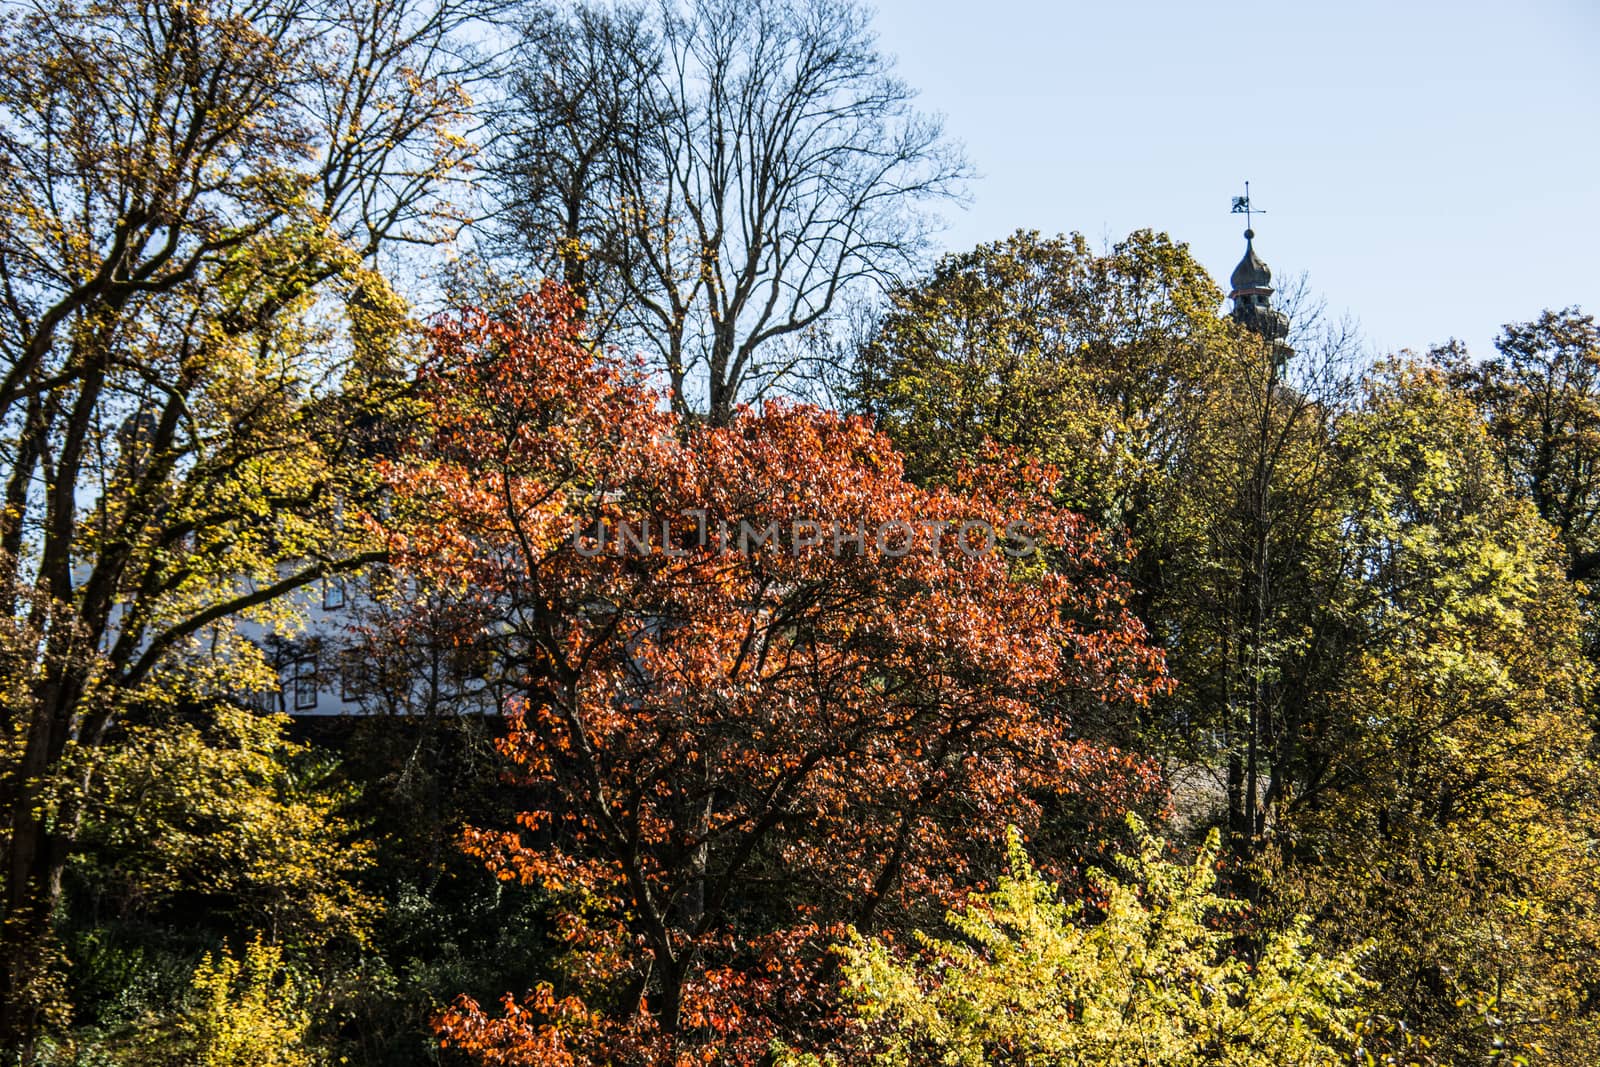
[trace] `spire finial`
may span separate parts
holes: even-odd
[[[1247,217],[1247,229],[1244,234],[1247,240],[1253,239],[1253,213],[1266,213],[1264,209],[1254,209],[1251,200],[1249,188],[1250,183],[1247,179],[1244,183],[1245,189],[1245,195],[1232,197],[1231,213],[1235,214],[1244,213]]]

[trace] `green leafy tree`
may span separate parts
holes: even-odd
[[[1392,361],[1370,375],[1363,404],[1340,428],[1354,479],[1345,533],[1354,562],[1344,610],[1359,639],[1328,726],[1334,731],[1323,788],[1293,812],[1284,829],[1296,861],[1274,883],[1286,909],[1315,911],[1346,942],[1371,940],[1370,973],[1383,982],[1378,1004],[1389,1017],[1408,1019],[1433,1039],[1441,1062],[1479,1064],[1512,1052],[1550,1063],[1593,1062],[1600,1053],[1595,1005],[1600,947],[1593,845],[1598,836],[1592,738],[1582,707],[1590,673],[1580,652],[1578,608],[1555,534],[1514,490],[1471,402],[1437,363]]]
[[[1470,362],[1465,352],[1454,346],[1441,350],[1453,383],[1465,389],[1487,426],[1495,452],[1511,485],[1532,502],[1541,517],[1559,533],[1568,576],[1581,583],[1587,624],[1584,646],[1591,662],[1600,662],[1600,628],[1595,621],[1596,607],[1590,589],[1600,568],[1600,333],[1591,317],[1576,307],[1545,312],[1533,322],[1507,324],[1495,343],[1498,355],[1478,363]]]
[[[1225,360],[1230,333],[1216,312],[1223,295],[1183,245],[1152,231],[1139,231],[1100,254],[1079,234],[1051,237],[1023,231],[940,261],[927,278],[892,292],[889,308],[858,353],[851,402],[866,410],[904,453],[908,476],[925,484],[950,483],[964,464],[980,461],[995,449],[1014,449],[1061,471],[1060,500],[1136,547],[1125,565],[1136,611],[1160,642],[1173,646],[1158,603],[1183,543],[1199,534],[1179,527],[1175,512],[1185,452],[1196,433],[1211,379]],[[1128,744],[1145,728],[1171,719],[1171,701],[1157,701],[1157,712],[1143,717],[1101,715],[1096,730]]]
[[[1285,363],[1283,350],[1217,316],[1223,294],[1182,244],[1142,230],[1101,255],[1080,236],[1045,239],[1027,232],[942,261],[928,280],[895,294],[893,307],[862,354],[856,395],[907,454],[908,469],[925,479],[946,479],[957,464],[997,444],[1052,463],[1066,474],[1066,501],[1129,538],[1135,550],[1128,572],[1140,616],[1167,651],[1178,686],[1172,697],[1156,702],[1142,732],[1219,797],[1231,852],[1245,860],[1261,848],[1274,813],[1319,774],[1318,723],[1324,715],[1341,633],[1322,609],[1339,582],[1338,524],[1341,471],[1332,444],[1332,424],[1345,400],[1347,335],[1321,330],[1314,310],[1291,298],[1292,341],[1303,350]]]
[[[1094,906],[1060,904],[1057,889],[1033,869],[1015,831],[1010,840],[1010,869],[992,893],[978,894],[948,915],[955,939],[919,935],[917,952],[908,956],[882,941],[857,939],[844,949],[847,990],[868,1033],[872,1062],[888,1065],[1083,1067],[1116,1064],[1173,1067],[1206,1064],[1269,1067],[1339,1063],[1356,1047],[1361,1019],[1357,1002],[1366,986],[1349,956],[1328,958],[1313,951],[1303,922],[1269,939],[1252,965],[1232,954],[1227,919],[1244,911],[1246,902],[1220,895],[1217,886],[1219,837],[1215,830],[1190,863],[1169,860],[1167,845],[1134,821],[1139,854],[1121,859],[1128,878],[1093,873]]]
[[[1195,412],[1192,404],[1215,367],[1226,332],[1215,314],[1223,295],[1182,244],[1150,231],[1138,231],[1103,255],[1094,253],[1080,234],[1047,237],[1025,231],[941,261],[927,279],[892,293],[890,309],[859,357],[854,394],[906,454],[908,474],[926,480],[948,480],[962,462],[979,459],[989,441],[1058,464],[1071,480],[1068,502],[1108,524],[1130,526],[1137,536]]]
[[[1459,349],[1447,349],[1451,379],[1466,390],[1486,422],[1490,437],[1508,480],[1531,500],[1542,518],[1560,533],[1574,577],[1587,577],[1600,568],[1600,410],[1600,334],[1592,317],[1575,308],[1545,312],[1533,322],[1507,324],[1495,343],[1498,355],[1475,365]]]

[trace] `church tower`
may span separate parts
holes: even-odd
[[[1270,269],[1259,257],[1253,247],[1254,229],[1247,228],[1243,233],[1247,243],[1244,255],[1230,277],[1232,307],[1231,318],[1283,350],[1283,356],[1287,357],[1288,316],[1272,306],[1272,274]]]

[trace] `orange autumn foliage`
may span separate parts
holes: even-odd
[[[908,484],[896,449],[864,421],[788,402],[740,411],[725,429],[673,417],[631,364],[589,350],[568,294],[549,286],[503,319],[471,311],[435,329],[435,355],[421,379],[430,427],[386,473],[397,495],[392,537],[401,566],[448,596],[451,621],[511,696],[503,750],[538,803],[509,828],[468,828],[464,845],[502,879],[545,886],[564,906],[558,930],[571,949],[567,976],[583,1000],[541,989],[493,1014],[464,997],[435,1021],[442,1039],[490,1064],[755,1062],[775,1040],[813,1042],[835,1025],[825,945],[843,922],[876,929],[910,909],[938,909],[972,881],[971,857],[997,854],[1007,821],[1030,826],[1044,797],[1068,793],[1109,820],[1158,789],[1154,767],[1074,730],[1111,706],[1141,703],[1168,684],[1095,528],[1052,503],[1053,472],[1012,460],[969,471],[953,490]]]

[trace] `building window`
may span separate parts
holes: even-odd
[[[324,578],[322,585],[323,595],[323,608],[327,610],[341,609],[346,603],[346,593],[343,578]]]
[[[348,702],[356,700],[360,697],[361,667],[361,660],[359,655],[353,651],[344,653],[341,658],[341,699]]]
[[[293,670],[294,706],[297,711],[315,709],[318,703],[317,660],[315,656],[306,656],[294,661]]]

